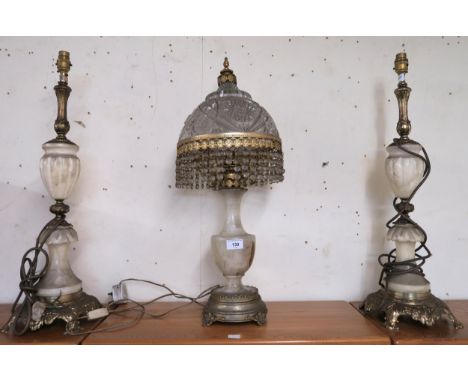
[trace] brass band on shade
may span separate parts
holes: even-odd
[[[210,134],[200,135],[180,141],[177,146],[177,154],[180,155],[189,152],[211,149],[248,148],[262,149],[263,148],[281,151],[281,140],[277,137],[272,135],[253,133],[234,133]]]

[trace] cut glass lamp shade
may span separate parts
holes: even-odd
[[[228,61],[225,59],[225,67],[218,79],[219,88],[208,96],[192,113],[187,119],[180,135],[177,147],[176,174],[176,187],[193,189],[206,188],[216,190],[226,188],[245,188],[279,182],[284,179],[283,156],[280,138],[274,122],[269,113],[246,92],[239,89],[234,74],[228,67]]]

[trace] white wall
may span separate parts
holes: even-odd
[[[238,78],[238,84],[271,113],[281,134],[285,156],[285,181],[272,188],[250,190],[244,198],[243,220],[246,230],[257,235],[257,254],[244,282],[258,286],[265,300],[336,299],[357,300],[376,289],[379,272],[377,256],[391,247],[385,240],[385,221],[392,216],[392,196],[384,175],[385,146],[396,136],[397,106],[393,91],[396,86],[396,74],[392,71],[394,55],[405,47],[410,61],[409,85],[413,88],[409,110],[413,128],[412,137],[427,146],[434,171],[414,200],[416,208],[413,216],[429,233],[428,245],[435,254],[424,267],[435,294],[444,298],[468,298],[466,276],[468,272],[467,141],[468,38],[324,38],[195,38],[0,38],[0,244],[0,302],[12,302],[18,290],[18,268],[23,251],[32,246],[40,229],[52,216],[47,210],[52,203],[41,181],[38,166],[42,143],[54,137],[56,71],[54,65],[58,49],[70,50],[73,65],[70,75],[71,96],[69,104],[70,138],[80,146],[81,176],[68,204],[72,207],[68,217],[81,238],[71,253],[71,264],[87,290],[103,300],[113,284],[126,277],[141,277],[163,282],[180,292],[192,294],[223,280],[210,255],[210,236],[222,228],[223,202],[217,193],[175,190],[175,156],[177,139],[186,117],[216,85],[216,79],[226,53]],[[135,299],[152,294],[147,290],[135,291]]]

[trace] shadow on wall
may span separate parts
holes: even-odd
[[[375,126],[376,132],[376,149],[378,154],[373,167],[368,173],[366,179],[366,195],[370,209],[369,211],[371,226],[371,234],[367,241],[367,248],[366,265],[362,273],[362,282],[361,286],[364,294],[361,298],[365,298],[370,293],[378,289],[378,280],[380,276],[381,268],[378,262],[378,256],[386,251],[386,229],[385,224],[391,216],[389,209],[391,205],[392,195],[386,178],[384,166],[386,155],[384,148],[386,144],[385,137],[385,133],[387,129],[385,114],[385,93],[383,84],[380,82],[375,85],[374,95],[376,111]]]

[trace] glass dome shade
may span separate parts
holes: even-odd
[[[176,187],[193,189],[206,188],[218,190],[228,188],[247,188],[251,186],[259,186],[284,181],[283,156],[280,137],[274,122],[269,113],[246,92],[237,87],[237,80],[226,59],[218,81],[219,88],[208,95],[204,101],[187,118],[180,135],[177,147],[176,174]]]

